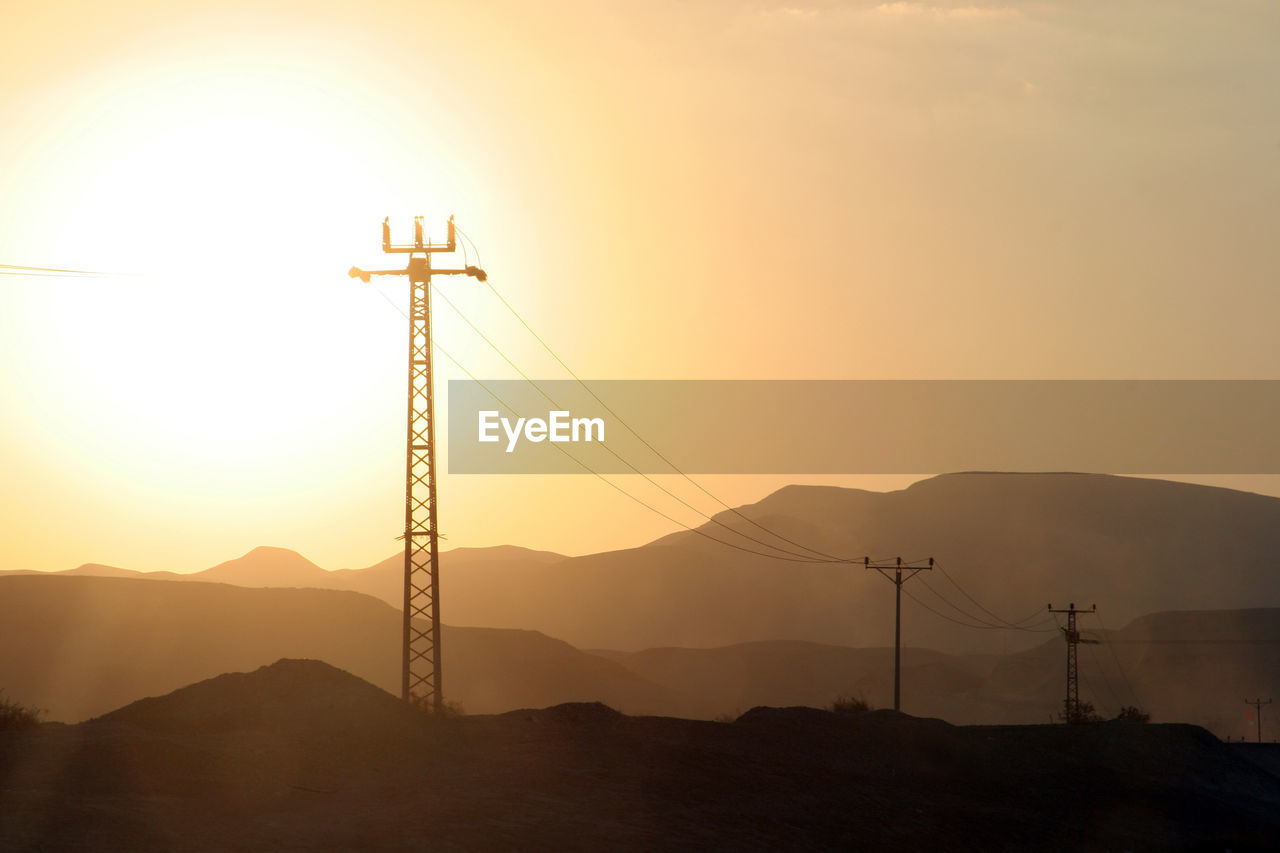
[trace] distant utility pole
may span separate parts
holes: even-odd
[[[901,648],[901,600],[903,583],[921,571],[932,570],[934,562],[932,557],[928,558],[927,565],[919,566],[903,563],[902,557],[897,557],[895,563],[891,564],[886,561],[872,561],[864,556],[864,569],[872,569],[877,571],[895,585],[895,635],[894,658],[894,700],[893,707],[895,711],[900,711],[900,670]],[[908,573],[906,577],[902,576],[905,569]],[[891,568],[894,574],[888,573]]]
[[[1255,716],[1257,731],[1257,742],[1262,743],[1261,726],[1261,706],[1273,703],[1271,698],[1264,701],[1259,698],[1252,700],[1245,700],[1245,704],[1255,706]]]
[[[1082,639],[1076,627],[1076,615],[1082,612],[1091,613],[1096,612],[1096,604],[1086,611],[1076,609],[1073,602],[1067,609],[1054,609],[1051,603],[1048,608],[1050,613],[1061,613],[1067,615],[1067,627],[1063,629],[1067,645],[1066,695],[1064,702],[1064,718],[1067,723],[1078,723],[1084,721],[1080,708],[1078,674],[1077,646],[1081,643],[1090,644],[1098,644],[1098,640]]]
[[[404,544],[404,596],[402,638],[402,698],[412,705],[440,712],[443,708],[439,604],[437,497],[430,299],[432,275],[470,275],[483,282],[487,276],[482,269],[471,265],[463,269],[431,269],[431,253],[456,251],[454,219],[449,217],[446,244],[424,243],[423,216],[414,218],[414,243],[407,245],[391,245],[389,217],[382,224],[382,248],[385,253],[409,255],[407,268],[367,271],[353,266],[348,275],[368,283],[373,275],[407,275],[410,285],[407,439]]]

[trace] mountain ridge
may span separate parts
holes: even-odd
[[[885,493],[828,486],[786,486],[755,503],[717,514],[720,525],[705,525],[701,532],[732,542],[736,531],[795,550],[747,521],[743,516],[807,547],[851,561],[830,563],[780,560],[727,548],[689,531],[674,533],[639,547],[572,557],[507,547],[447,550],[441,556],[441,591],[450,625],[537,630],[577,647],[636,651],[663,646],[710,648],[761,640],[797,640],[852,647],[883,646],[893,637],[893,594],[889,583],[861,567],[860,556],[936,557],[935,570],[915,575],[904,588],[903,637],[906,644],[966,653],[1006,653],[1035,647],[1040,634],[994,629],[1043,610],[1045,604],[1098,603],[1101,625],[1122,624],[1147,613],[1190,609],[1235,609],[1280,604],[1280,580],[1271,555],[1280,551],[1280,499],[1245,492],[1155,479],[1086,474],[1016,474],[973,472],[942,475]],[[398,608],[403,595],[403,560],[398,554],[365,569],[324,571],[293,552],[259,549],[220,566],[214,576],[188,575],[183,580],[228,579],[247,586],[312,586],[363,591]],[[248,570],[267,557],[282,557],[287,569],[278,574]],[[749,551],[766,549],[743,538]]]
[[[248,588],[222,584],[45,575],[0,578],[0,684],[13,699],[48,709],[55,720],[83,719],[226,672],[252,670],[283,658],[320,660],[399,695],[401,614],[371,596],[339,590]],[[882,644],[864,649],[800,641],[758,641],[717,648],[657,648],[638,651],[583,650],[534,630],[443,626],[446,697],[470,713],[492,713],[571,702],[603,702],[626,713],[711,719],[734,716],[755,705],[825,707],[839,695],[858,695],[879,708],[891,704],[893,649]],[[1248,735],[1238,702],[1222,702],[1222,696],[1280,693],[1280,607],[1242,611],[1190,611],[1150,614],[1111,632],[1080,618],[1082,634],[1103,644],[1081,647],[1081,696],[1108,717],[1125,705],[1137,705],[1160,721],[1191,722],[1225,736]],[[903,710],[960,724],[1027,724],[1053,720],[1062,703],[1064,646],[1051,632],[1030,649],[1003,655],[969,655],[908,645],[902,652]]]

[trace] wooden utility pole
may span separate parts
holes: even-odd
[[[1258,743],[1262,743],[1261,726],[1261,709],[1263,705],[1272,704],[1272,698],[1264,701],[1259,698],[1252,700],[1245,700],[1245,704],[1255,706],[1255,718],[1257,733],[1257,739]]]
[[[927,558],[927,565],[916,565],[912,563],[904,563],[901,557],[897,557],[892,565],[887,561],[872,561],[864,556],[864,569],[872,569],[877,571],[895,585],[895,629],[893,709],[900,712],[900,671],[901,649],[901,607],[902,585],[920,571],[932,570],[934,561],[933,557]],[[909,573],[904,577],[904,571]]]

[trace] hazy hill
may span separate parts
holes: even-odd
[[[16,570],[0,570],[0,577],[16,575],[39,575],[80,576],[177,580],[185,579],[190,576],[168,571],[154,571],[146,572],[117,567],[94,563],[89,563],[74,568],[52,572],[44,572],[20,569]]]
[[[249,672],[230,672],[180,688],[161,696],[143,698],[95,718],[94,723],[121,723],[154,731],[219,734],[234,731],[255,730],[284,735],[321,732],[331,736],[357,737],[372,731],[393,731],[403,737],[414,727],[421,728],[422,715],[394,695],[356,676],[321,661],[283,659]]]
[[[1005,653],[1033,647],[1044,635],[982,628],[997,621],[970,598],[1001,618],[1016,621],[1042,612],[1046,604],[1099,604],[1099,625],[1113,628],[1146,613],[1194,608],[1231,609],[1280,605],[1280,578],[1273,555],[1280,553],[1280,499],[1198,485],[1100,475],[967,473],[939,476],[890,494],[832,487],[790,486],[738,511],[770,529],[826,553],[848,557],[935,556],[940,568],[909,581],[904,600],[904,643],[962,653]],[[451,624],[533,629],[585,648],[717,647],[763,640],[799,640],[840,646],[881,647],[892,643],[893,588],[886,580],[854,563],[833,565],[777,560],[746,554],[683,531],[638,548],[570,558],[512,547],[450,550],[441,555],[445,617]],[[262,548],[187,579],[224,581],[247,586],[307,586],[361,591],[399,607],[402,595],[402,558],[397,555],[363,570],[324,571],[292,551]],[[725,526],[768,541],[769,535],[727,511],[715,517]],[[726,528],[709,524],[702,529],[718,538],[734,538]]]
[[[352,592],[311,589],[251,589],[222,584],[85,577],[20,575],[0,578],[0,685],[7,695],[48,710],[53,719],[77,720],[223,672],[252,669],[280,658],[317,658],[352,672],[399,695],[401,615],[386,603]],[[615,663],[583,653],[558,640],[534,632],[446,627],[443,637],[448,697],[474,714],[560,701],[599,700],[639,711],[660,711],[669,707],[663,691]]]
[[[400,615],[387,604],[356,593],[310,589],[252,589],[206,583],[48,576],[0,577],[0,685],[11,698],[49,709],[54,719],[76,720],[225,671],[251,669],[282,657],[322,659],[355,673],[393,693],[399,693]],[[583,652],[557,639],[525,630],[445,627],[446,696],[474,714],[573,701],[602,701],[632,713],[660,713],[706,718],[735,714],[756,704],[825,706],[840,694],[861,696],[879,708],[891,705],[892,649],[851,648],[796,641],[768,641],[705,649],[658,648],[637,652]],[[1108,716],[1133,703],[1162,721],[1196,722],[1224,737],[1253,734],[1243,717],[1245,695],[1280,695],[1280,610],[1156,613],[1109,633],[1080,618],[1085,637],[1104,639],[1106,644],[1080,647],[1082,695]],[[908,647],[903,660],[903,710],[959,723],[1045,723],[1062,707],[1064,651],[1061,636],[1052,632],[1035,648],[1007,655],[959,655]]]
[[[348,590],[375,596],[397,607],[401,606],[403,595],[403,554],[396,554],[368,568],[325,570],[295,551],[276,547],[260,546],[243,555],[199,572],[184,574],[165,571],[144,572],[99,564],[86,564],[73,569],[50,573],[57,575],[160,579],[224,583],[249,587],[288,587]],[[485,624],[483,616],[468,608],[472,590],[479,586],[503,582],[508,575],[523,575],[539,567],[565,559],[564,555],[514,546],[455,548],[440,553],[445,585],[461,596],[459,617],[450,621],[465,624]],[[0,571],[0,576],[46,574],[23,570]]]
[[[482,626],[496,624],[512,627],[533,627],[524,618],[523,608],[517,600],[502,599],[501,588],[512,581],[523,584],[543,568],[566,559],[563,555],[513,546],[497,546],[480,548],[455,548],[440,553],[442,597],[450,601],[449,620],[452,624]],[[308,587],[354,591],[374,596],[399,608],[403,600],[404,563],[403,554],[396,554],[368,568],[324,570],[295,552],[280,548],[258,547],[244,556],[188,576],[183,579],[228,583],[250,587]],[[485,610],[496,607],[496,613]]]
[[[1159,721],[1195,723],[1224,737],[1254,736],[1253,724],[1244,718],[1244,696],[1280,696],[1280,609],[1168,612],[1145,616],[1116,631],[1101,631],[1088,616],[1079,617],[1082,636],[1102,642],[1079,647],[1081,697],[1108,718],[1127,705],[1139,706]],[[892,648],[859,649],[791,641],[768,641],[707,649],[661,648],[635,652],[597,652],[677,695],[681,715],[708,717],[735,713],[757,704],[825,706],[839,694],[862,697],[876,707],[892,706]],[[1007,655],[953,655],[908,647],[903,654],[903,709],[916,715],[938,717],[958,724],[1047,722],[1060,712],[1065,689],[1065,643],[1055,632],[1033,649]],[[1269,732],[1263,720],[1268,741],[1280,733],[1279,713]]]
[[[732,716],[757,705],[826,707],[840,695],[862,698],[879,708],[892,706],[893,648],[851,648],[796,641],[763,641],[709,649],[659,648],[635,652],[596,651],[600,655],[620,663],[646,679],[666,687],[681,698],[680,714],[705,718]],[[986,656],[954,656],[926,649],[906,648],[903,653],[904,707],[916,714],[943,718],[956,723],[1003,722],[1019,717],[1016,707],[979,708],[974,705],[997,659]],[[1042,722],[1051,706],[1040,702],[1023,721]]]
[[[272,547],[257,547],[241,557],[221,563],[209,569],[189,575],[186,579],[218,583],[228,583],[242,586],[301,587],[335,588],[328,584],[330,574],[298,553],[287,549]]]
[[[484,590],[492,586],[499,586],[515,578],[526,578],[545,567],[567,559],[564,555],[514,546],[496,546],[479,548],[454,548],[440,554],[441,568],[442,600],[450,600],[448,620],[453,624],[482,626],[497,624],[510,627],[533,627],[520,618],[494,620],[483,609],[484,602],[492,601],[492,591],[487,599]],[[324,580],[324,586],[354,590],[378,597],[400,608],[403,598],[404,562],[403,554],[396,554],[367,569],[331,571]],[[513,614],[517,617],[523,614],[517,608]]]
[[[128,569],[97,564],[85,564],[78,567],[57,573],[69,576],[125,577],[144,577],[154,579],[179,579],[184,577],[177,573],[165,571],[147,572],[138,572]]]
[[[1101,624],[1112,628],[1149,612],[1195,608],[1229,609],[1280,605],[1280,579],[1274,556],[1280,552],[1280,499],[1217,488],[1155,480],[1079,474],[972,474],[938,476],[897,492],[879,493],[831,487],[789,486],[739,511],[785,536],[831,554],[855,557],[937,557],[941,569],[909,581],[904,600],[904,636],[906,644],[966,652],[1004,652],[1033,646],[1042,635],[965,628],[952,622],[993,621],[952,584],[1006,620],[1019,620],[1044,610],[1046,604],[1098,604]],[[491,625],[529,627],[560,637],[582,648],[713,647],[767,639],[792,639],[848,646],[882,646],[892,643],[893,587],[858,564],[830,565],[773,560],[736,551],[684,531],[639,548],[570,558],[530,570],[491,573],[494,582],[458,590],[447,599],[450,612]],[[716,518],[725,525],[764,539],[767,535],[726,511]],[[734,534],[707,524],[703,530],[723,539]]]
[[[1111,715],[1122,705],[1137,705],[1152,713],[1155,720],[1188,722],[1203,726],[1223,737],[1254,737],[1253,722],[1245,719],[1245,697],[1280,695],[1280,608],[1240,610],[1163,612],[1144,616],[1115,631],[1101,631],[1088,615],[1078,619],[1083,638],[1101,641],[1096,645],[1079,646],[1081,697]],[[1033,649],[997,659],[981,692],[993,710],[1017,695],[1031,708],[1060,704],[1065,690],[1065,648],[1058,636]],[[1270,734],[1264,718],[1264,733],[1269,741],[1280,732],[1279,715]],[[995,717],[1013,722],[1036,722],[1043,718]]]

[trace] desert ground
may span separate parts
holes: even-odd
[[[1192,725],[1107,723],[1081,726],[963,726],[886,711],[842,714],[810,708],[754,708],[731,722],[625,716],[601,704],[581,703],[494,715],[443,717],[424,715],[371,684],[319,661],[283,660],[250,673],[226,674],[83,722],[0,733],[0,847],[6,850],[603,850],[704,849],[765,850],[1270,850],[1280,833],[1280,755],[1274,745],[1227,744]]]

